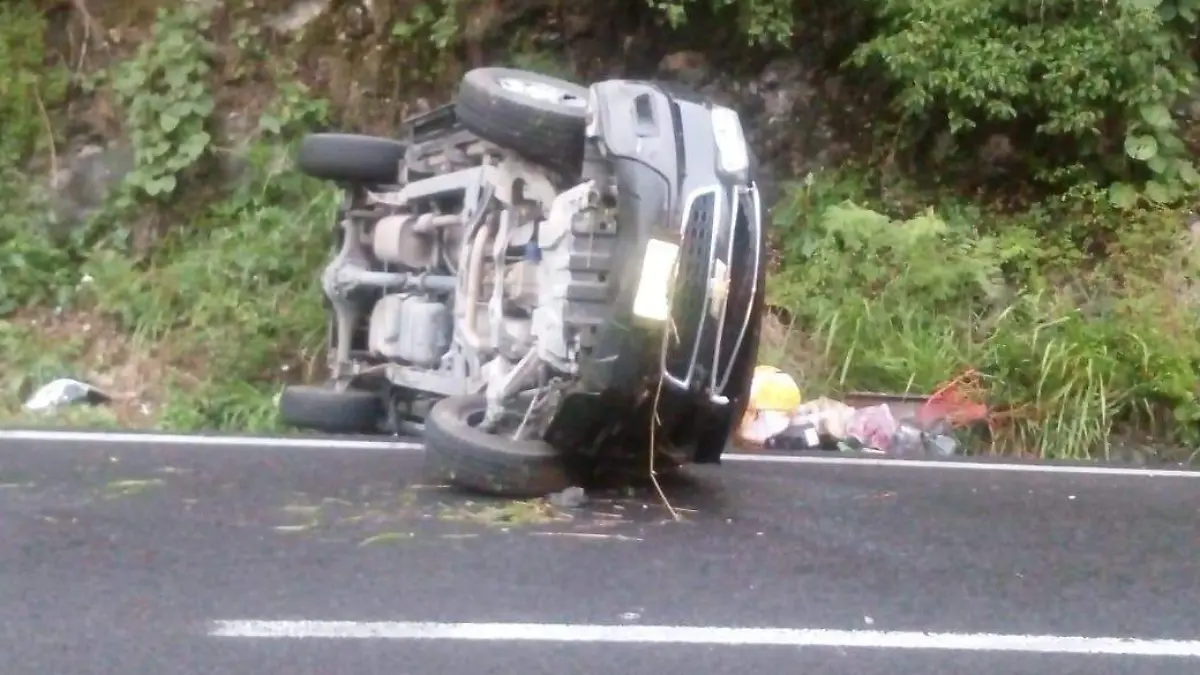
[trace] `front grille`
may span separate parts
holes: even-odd
[[[706,313],[707,290],[709,279],[709,263],[714,244],[714,228],[716,220],[716,193],[708,193],[698,197],[692,202],[683,231],[672,309],[672,324],[675,337],[672,341],[667,363],[669,374],[684,380],[688,377],[696,344],[702,337],[702,328]]]
[[[728,377],[741,344],[739,340],[746,327],[747,315],[752,309],[757,274],[756,259],[757,255],[751,218],[754,206],[749,197],[742,195],[739,200],[737,215],[731,232],[732,242],[730,247],[728,300],[724,326],[719,327],[721,338],[714,360],[715,389],[722,389]]]

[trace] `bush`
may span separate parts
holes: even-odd
[[[1118,0],[1111,2],[1079,2],[1075,0],[863,0],[832,14],[828,5],[774,0],[644,0],[676,26],[684,25],[690,9],[716,10],[719,20],[734,15],[748,43],[788,48],[798,37],[797,25],[816,23],[803,39],[822,34],[828,42],[852,46],[846,67],[866,72],[890,85],[895,119],[909,132],[897,136],[916,139],[944,129],[960,137],[977,130],[1006,132],[1017,145],[1018,156],[1040,181],[1062,188],[1081,180],[1096,181],[1109,188],[1109,200],[1126,209],[1144,202],[1176,204],[1196,196],[1200,180],[1178,113],[1180,101],[1194,96],[1197,82],[1196,38],[1200,17],[1200,0]]]
[[[79,276],[72,270],[74,259],[71,249],[53,244],[41,222],[50,217],[49,209],[28,178],[11,169],[0,168],[0,237],[0,269],[5,270],[0,276],[0,317],[4,317],[19,308],[37,304],[61,305],[66,301]]]
[[[8,264],[0,288],[0,312],[13,316],[0,338],[9,375],[0,378],[0,406],[15,411],[22,395],[51,376],[101,377],[115,368],[137,371],[128,396],[162,399],[153,421],[172,429],[270,429],[275,423],[273,398],[283,381],[309,377],[322,356],[325,325],[317,272],[328,252],[338,193],[331,185],[297,174],[291,164],[295,141],[304,132],[327,121],[329,103],[286,77],[280,77],[272,100],[259,119],[259,131],[243,159],[246,166],[230,189],[194,179],[211,177],[190,170],[214,148],[208,130],[213,107],[208,78],[207,16],[190,5],[177,11],[161,10],[150,40],[99,80],[111,84],[137,154],[137,166],[111,201],[89,225],[66,242],[52,242],[29,225],[30,216],[45,207],[28,181],[4,183],[0,193],[0,258]],[[163,232],[152,249],[131,254],[132,225],[149,214],[177,225]],[[101,343],[119,343],[128,348],[108,349]],[[127,364],[110,362],[115,352]],[[31,337],[40,335],[47,341],[41,346]],[[47,317],[81,317],[76,321]]]
[[[904,116],[945,122],[954,134],[987,123],[1010,123],[1035,130],[1040,137],[1070,141],[1071,152],[1059,157],[1067,167],[1085,169],[1102,178],[1144,182],[1144,194],[1157,203],[1175,202],[1200,187],[1200,180],[1172,113],[1181,97],[1191,95],[1197,67],[1192,51],[1200,0],[1132,0],[1104,3],[1081,3],[1071,0],[879,0],[873,4],[880,20],[879,33],[859,47],[852,61],[858,66],[875,65],[898,87],[897,106]],[[1125,181],[1112,189],[1112,199],[1124,207],[1133,207],[1139,192]],[[1051,173],[1062,166],[1042,166]]]
[[[134,58],[118,63],[106,78],[126,118],[126,129],[135,152],[135,169],[125,180],[125,187],[132,197],[166,201],[174,195],[182,177],[204,160],[211,149],[212,138],[208,128],[214,105],[209,60],[214,49],[206,34],[210,26],[210,10],[195,4],[186,4],[178,9],[159,8],[151,38],[140,44]]]
[[[779,219],[780,265],[770,282],[770,302],[787,310],[809,345],[809,387],[836,393],[850,390],[927,392],[972,369],[983,375],[991,405],[1000,411],[998,449],[1047,457],[1076,458],[1108,454],[1112,434],[1151,434],[1164,441],[1193,443],[1200,414],[1200,340],[1196,298],[1176,282],[1187,261],[1160,246],[1156,231],[1178,231],[1178,216],[1149,213],[1111,248],[1122,253],[1089,268],[1074,267],[1073,278],[1063,275],[1060,252],[1039,251],[1040,233],[1059,224],[1055,216],[1080,205],[1074,202],[1053,203],[1013,216],[952,207],[898,219],[846,199],[850,192],[862,203],[886,210],[888,205],[836,180],[795,188]],[[1097,219],[1112,212],[1102,203],[1088,206]],[[987,221],[963,221],[964,213]]]
[[[0,4],[0,71],[6,74],[0,78],[0,116],[3,131],[0,135],[0,234],[0,269],[6,270],[0,277],[0,317],[30,302],[60,302],[58,290],[69,283],[67,270],[70,260],[68,253],[49,245],[42,222],[50,214],[36,181],[44,177],[29,178],[20,168],[33,153],[55,146],[50,112],[63,100],[67,81],[66,71],[49,63],[44,40],[45,21],[31,0],[19,0]]]
[[[0,165],[8,166],[26,159],[33,152],[49,147],[53,142],[49,112],[65,97],[67,81],[66,71],[48,64],[44,37],[45,20],[32,0],[11,0],[0,5],[0,71],[6,74],[0,81],[0,120],[4,120],[4,133],[0,137]]]

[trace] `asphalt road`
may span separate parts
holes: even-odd
[[[473,501],[419,481],[420,453],[329,446],[302,448],[186,444],[109,438],[16,440],[0,431],[0,643],[4,675],[282,673],[301,674],[588,673],[653,674],[782,673],[871,675],[889,673],[1070,673],[1134,675],[1200,673],[1200,478],[872,466],[735,462],[694,472],[668,490],[673,505],[686,510],[678,523],[648,494],[600,495],[575,512],[545,513],[520,504]]]

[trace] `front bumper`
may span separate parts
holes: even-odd
[[[617,200],[618,270],[612,320],[599,330],[593,353],[580,370],[593,387],[635,394],[660,377],[673,395],[720,407],[744,394],[733,375],[736,358],[748,341],[761,279],[763,230],[759,191],[744,173],[734,175],[720,170],[709,103],[673,95],[650,83],[612,81],[593,85],[590,141],[602,153]],[[634,314],[634,303],[645,267],[657,261],[645,259],[652,242],[663,242],[678,248],[675,269],[669,288],[663,288],[670,315],[653,320]]]

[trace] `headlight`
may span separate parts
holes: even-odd
[[[651,238],[647,244],[633,303],[633,314],[638,317],[654,320],[665,321],[669,314],[669,296],[680,247],[676,244]]]
[[[727,173],[737,173],[747,170],[749,163],[746,142],[739,116],[734,110],[720,106],[715,106],[711,113],[714,139],[718,152],[718,160],[721,170]]]

